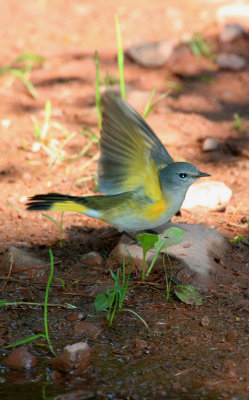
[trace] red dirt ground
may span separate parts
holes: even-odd
[[[64,266],[58,273],[60,277],[78,279],[77,274],[82,275],[79,258],[82,253],[94,249],[107,256],[110,243],[100,235],[106,232],[104,223],[83,216],[71,214],[64,217],[64,238],[72,241],[72,248],[58,249],[58,231],[54,224],[40,214],[25,212],[25,203],[29,196],[50,191],[80,195],[91,195],[96,189],[96,177],[98,145],[93,143],[86,155],[72,163],[58,162],[51,167],[48,155],[42,150],[34,152],[34,124],[31,117],[35,116],[42,126],[45,102],[51,99],[53,111],[51,121],[59,124],[69,133],[81,131],[83,126],[88,126],[98,134],[95,104],[95,74],[94,51],[98,50],[102,74],[109,73],[118,79],[114,15],[118,14],[122,33],[124,49],[139,42],[169,39],[175,43],[191,38],[192,34],[200,31],[219,50],[217,37],[221,28],[216,20],[217,8],[224,5],[226,1],[210,1],[205,3],[195,0],[184,2],[179,0],[131,1],[90,1],[28,0],[24,1],[0,1],[1,66],[7,64],[22,53],[33,53],[46,57],[43,66],[32,70],[30,78],[38,93],[37,100],[31,97],[21,82],[7,75],[0,79],[0,143],[1,147],[0,168],[1,195],[0,204],[0,252],[11,247],[31,247],[40,258],[50,245]],[[165,67],[153,70],[143,68],[125,59],[125,76],[128,89],[127,100],[141,113],[154,86],[159,94],[169,89],[169,80],[182,84],[182,91],[173,91],[146,119],[176,160],[187,160],[212,175],[213,179],[226,183],[233,191],[232,199],[224,212],[183,212],[175,221],[203,224],[215,228],[229,240],[237,236],[248,236],[249,209],[248,202],[249,160],[248,156],[249,130],[249,70],[237,71],[213,71],[211,81],[203,82],[197,76],[189,77],[176,76]],[[146,333],[141,335],[150,345],[148,352],[152,370],[159,362],[160,368],[180,373],[181,379],[171,377],[171,382],[164,386],[164,377],[156,372],[146,372],[143,377],[131,377],[132,390],[120,384],[112,393],[115,399],[171,398],[176,399],[246,399],[248,395],[246,381],[246,345],[248,333],[246,326],[247,308],[240,302],[248,300],[248,289],[237,287],[213,296],[202,309],[188,308],[177,303],[172,325],[183,324],[180,336],[175,340],[174,332],[165,337],[150,337]],[[97,378],[91,375],[89,387],[94,397],[72,396],[59,398],[111,398],[111,376],[121,379],[108,364],[106,372],[104,358],[128,361],[130,356],[136,370],[144,369],[146,351],[136,348],[134,362],[131,341],[140,334],[135,321],[128,330],[124,319],[113,334],[108,329],[99,342],[90,341],[95,350],[95,363],[102,372]],[[5,329],[3,345],[28,335],[17,321],[19,316],[17,310],[4,313],[2,323]],[[137,292],[136,302],[139,312],[146,312],[146,300],[156,313],[151,320],[162,317],[163,303],[159,295],[146,290]],[[33,288],[32,296],[23,280],[20,287],[10,280],[2,297],[18,300],[25,298],[42,299],[44,295],[44,279],[41,294]],[[9,382],[19,383],[4,371],[2,398],[41,398],[30,393],[30,397],[25,397],[25,384],[34,378],[22,375],[22,397],[18,397],[18,390],[11,392]],[[77,134],[64,149],[71,155],[78,153],[88,142],[87,138]],[[51,396],[78,389],[77,378],[69,384],[52,383],[50,379]],[[234,262],[248,267],[248,245],[241,243],[234,250]],[[71,331],[66,331],[66,342],[55,319],[66,317],[61,310],[51,318],[52,328],[60,330],[58,347],[73,341]],[[218,150],[208,153],[202,152],[202,142],[207,137],[215,137],[221,145]],[[95,277],[107,281],[105,270],[94,266],[84,272],[93,285]],[[232,47],[233,52],[241,53],[249,61],[249,38]],[[196,322],[205,314],[211,315],[212,327],[204,332]],[[89,313],[97,288],[85,289],[83,297],[89,297],[87,307]],[[234,129],[234,112],[245,118],[241,132]],[[118,341],[118,334],[121,340],[114,351],[101,348],[109,339]],[[221,341],[228,331],[236,332],[235,343]],[[203,336],[205,341],[218,350],[201,353]],[[51,125],[48,133],[62,142],[62,135]],[[155,356],[159,345],[165,358],[165,367]],[[73,303],[73,299],[57,290],[55,295]],[[124,382],[129,386],[129,377],[118,363],[117,368],[122,370]],[[28,323],[40,329],[34,315]],[[195,372],[197,348],[201,358]],[[151,380],[142,396],[143,380],[149,382]],[[88,378],[84,377],[84,390],[88,390]],[[74,303],[80,307],[82,299],[78,296]],[[42,324],[42,312],[35,312]],[[185,338],[188,349],[183,358]],[[41,369],[33,375],[42,376]],[[81,177],[90,178],[78,183]],[[236,308],[237,299],[241,309]],[[86,235],[92,236],[89,243]],[[132,305],[134,294],[129,299]],[[79,169],[87,162],[84,170]],[[95,392],[95,383],[99,393]],[[217,327],[221,318],[222,324]]]

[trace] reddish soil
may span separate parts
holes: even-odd
[[[38,0],[21,2],[11,0],[0,2],[1,65],[6,65],[22,53],[34,53],[45,57],[45,63],[31,72],[30,78],[38,93],[37,100],[31,97],[21,82],[5,74],[0,81],[1,102],[0,107],[1,150],[0,167],[1,196],[0,205],[0,244],[1,260],[10,247],[20,248],[49,264],[48,248],[52,248],[57,262],[55,275],[66,282],[64,289],[55,279],[50,292],[50,303],[71,303],[84,315],[78,318],[90,321],[103,330],[96,336],[90,332],[75,333],[77,316],[70,319],[71,311],[55,307],[49,308],[49,330],[56,352],[60,353],[64,345],[87,340],[92,350],[93,367],[82,376],[56,373],[47,368],[47,359],[52,358],[48,349],[29,344],[29,350],[38,357],[38,365],[29,372],[14,372],[6,368],[2,368],[0,395],[3,399],[37,399],[41,398],[80,399],[92,398],[101,399],[248,399],[248,288],[235,285],[221,287],[219,293],[207,293],[202,307],[185,306],[173,297],[167,303],[163,293],[145,285],[138,286],[139,274],[132,276],[133,284],[125,304],[142,315],[156,333],[148,333],[143,325],[131,314],[118,316],[114,328],[108,328],[103,318],[95,317],[92,305],[96,294],[104,290],[110,280],[108,254],[118,239],[118,234],[101,222],[76,214],[64,215],[63,231],[64,245],[60,249],[58,228],[41,214],[25,212],[25,203],[29,196],[50,191],[88,196],[96,191],[97,143],[92,143],[85,156],[73,162],[56,162],[51,166],[51,158],[42,150],[34,151],[34,124],[31,117],[35,116],[39,123],[43,123],[45,102],[50,99],[52,103],[52,116],[48,136],[63,143],[64,136],[52,123],[57,122],[69,134],[76,132],[75,136],[65,147],[66,155],[75,155],[89,142],[88,138],[77,134],[86,125],[98,134],[95,102],[95,74],[94,51],[98,49],[102,74],[118,77],[117,69],[114,13],[119,15],[124,48],[140,42],[168,39],[176,43],[200,31],[219,52],[218,35],[221,29],[215,18],[217,10],[225,1],[208,2],[204,10],[202,2],[191,0],[184,5],[180,0],[146,2],[86,1],[74,0],[69,2]],[[125,62],[125,75],[127,86],[127,100],[141,113],[152,89],[156,86],[158,94],[165,92],[175,81],[183,87],[180,91],[173,90],[167,98],[162,100],[147,120],[176,160],[187,160],[212,175],[213,179],[224,182],[232,189],[233,194],[225,212],[182,212],[174,221],[203,224],[215,228],[229,240],[237,236],[248,236],[249,210],[248,202],[249,140],[249,70],[235,71],[213,70],[205,82],[197,75],[185,77],[171,73],[166,66],[153,70],[140,67],[127,58]],[[30,265],[13,271],[5,289],[1,294],[3,300],[43,302],[49,266],[40,268],[40,273]],[[3,329],[0,338],[3,345],[43,331],[43,309],[38,307],[31,309],[5,307],[0,316],[0,323]],[[237,271],[249,271],[249,243],[245,241],[234,245],[233,261]],[[249,62],[249,41],[248,36],[224,49],[243,56]],[[207,137],[215,137],[220,144],[218,150],[206,153],[202,152],[202,142]],[[106,261],[98,259],[92,265],[81,261],[82,255],[93,250],[102,255]],[[240,130],[234,129],[234,112],[244,118]],[[161,282],[163,278],[155,272],[150,281]],[[3,287],[8,271],[2,270],[1,281]],[[209,324],[203,323],[203,316],[208,316]],[[3,350],[2,357],[11,351]],[[59,223],[60,215],[53,215]]]

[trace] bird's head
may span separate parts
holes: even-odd
[[[211,175],[200,171],[198,168],[191,164],[186,162],[175,162],[170,164],[166,167],[160,171],[160,181],[163,192],[167,194],[167,191],[174,192],[176,194],[180,191],[185,196],[186,192],[190,185],[200,178],[209,176]]]

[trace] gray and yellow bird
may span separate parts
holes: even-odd
[[[67,211],[79,212],[91,217],[104,221],[114,226],[120,231],[134,231],[154,229],[170,220],[180,208],[190,185],[198,179],[211,175],[201,172],[192,164],[185,162],[174,162],[162,143],[141,116],[125,101],[115,97],[113,93],[107,91],[102,98],[102,126],[100,142],[100,157],[98,167],[98,180],[99,190],[105,195],[100,195],[81,197],[60,194],[56,193],[40,194],[30,198],[27,209],[32,210]]]

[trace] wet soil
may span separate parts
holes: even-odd
[[[42,126],[45,102],[50,99],[52,103],[52,120],[69,133],[81,131],[83,126],[88,126],[98,134],[94,96],[95,74],[94,51],[98,49],[103,77],[107,72],[117,78],[116,48],[114,14],[118,13],[122,30],[124,48],[140,42],[167,39],[177,43],[183,39],[189,39],[194,32],[201,31],[219,52],[218,34],[221,28],[215,20],[217,10],[224,2],[210,2],[203,8],[201,2],[192,0],[185,5],[180,1],[155,1],[150,5],[146,1],[118,3],[111,0],[107,4],[99,0],[94,2],[74,0],[69,3],[45,0],[21,2],[10,0],[1,4],[0,26],[1,48],[1,65],[5,65],[21,53],[35,53],[45,57],[44,65],[33,70],[30,77],[40,96],[35,101],[20,82],[6,75],[0,79],[1,102],[0,107],[0,181],[1,185],[0,222],[1,299],[12,302],[21,301],[43,303],[50,269],[48,248],[52,248],[55,259],[55,274],[49,294],[49,303],[65,305],[69,303],[77,307],[76,311],[51,305],[48,318],[50,338],[56,354],[60,354],[65,345],[86,341],[91,349],[91,365],[81,374],[53,369],[49,363],[53,356],[42,339],[27,345],[28,351],[38,358],[37,366],[26,370],[15,370],[1,364],[0,399],[204,399],[245,399],[249,398],[248,373],[248,313],[249,297],[248,286],[238,278],[249,273],[249,248],[246,240],[233,244],[232,264],[233,282],[203,294],[203,306],[184,305],[172,295],[166,300],[165,277],[163,271],[152,272],[148,284],[142,284],[140,271],[133,271],[125,307],[137,312],[149,325],[151,332],[132,314],[126,311],[118,314],[111,329],[103,316],[94,311],[93,302],[97,294],[113,286],[109,270],[118,268],[109,262],[108,255],[119,239],[119,233],[101,222],[76,214],[63,215],[63,245],[60,249],[58,228],[40,213],[25,212],[25,203],[29,196],[50,191],[88,196],[96,191],[96,177],[98,146],[94,141],[85,155],[76,161],[51,163],[50,157],[42,150],[34,151],[34,126],[31,116],[35,116]],[[226,183],[234,192],[225,212],[182,211],[180,216],[174,217],[174,222],[197,223],[213,227],[230,240],[237,236],[248,236],[249,209],[248,205],[249,71],[212,70],[187,76],[181,73],[172,73],[166,66],[153,70],[140,67],[127,58],[124,62],[128,101],[141,113],[154,86],[160,94],[174,86],[182,90],[172,90],[168,97],[161,101],[147,119],[175,160],[187,160],[212,175],[213,179]],[[2,307],[0,317],[1,363],[11,351],[2,347],[31,335],[44,332],[43,307]],[[13,263],[5,255],[14,248],[30,257],[31,264],[14,265],[8,280],[9,267]],[[65,148],[67,155],[76,155],[90,140],[77,133]],[[242,56],[248,61],[249,37],[229,45],[229,51]],[[205,137],[215,137],[220,147],[212,152],[203,153],[202,144]],[[53,124],[48,133],[62,143],[64,136]],[[244,118],[240,130],[234,129],[234,112]],[[94,250],[96,257],[84,256]],[[60,224],[60,215],[53,216]]]

